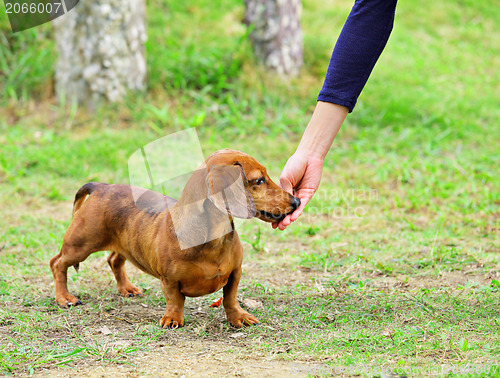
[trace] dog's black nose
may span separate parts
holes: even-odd
[[[300,206],[301,202],[299,198],[295,197],[294,196],[292,202],[291,200],[291,205],[293,209],[294,212],[299,206]]]

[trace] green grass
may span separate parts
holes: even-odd
[[[258,300],[264,306],[253,310],[263,325],[239,332],[225,323],[223,311],[207,308],[219,293],[187,301],[185,328],[169,333],[156,327],[166,305],[157,280],[131,269],[131,279],[147,292],[143,299],[120,298],[102,252],[82,263],[80,273],[69,272],[70,291],[80,297],[86,305],[69,310],[58,309],[53,300],[52,276],[47,261],[57,252],[70,219],[74,192],[86,181],[128,183],[127,160],[135,150],[163,135],[196,126],[205,156],[225,146],[242,150],[264,162],[276,182],[283,164],[294,151],[313,108],[334,43],[352,4],[348,0],[329,5],[317,0],[304,0],[303,20],[306,64],[300,77],[287,82],[271,76],[255,63],[242,25],[243,3],[235,0],[214,3],[198,0],[186,4],[158,0],[148,3],[148,91],[114,105],[103,105],[94,115],[53,98],[54,45],[50,25],[11,35],[5,15],[0,17],[0,269],[0,373],[21,375],[67,369],[127,367],[129,374],[155,374],[145,368],[144,359],[158,360],[164,348],[176,348],[194,361],[207,347],[221,359],[218,368],[225,373],[226,360],[280,361],[293,369],[308,361],[312,368],[304,373],[324,375],[339,367],[371,366],[428,368],[445,364],[461,367],[498,364],[500,345],[500,235],[500,166],[499,90],[500,8],[486,2],[449,0],[439,3],[408,1],[399,3],[394,32],[356,107],[344,125],[327,158],[321,187],[300,220],[281,233],[256,220],[247,221],[238,227],[246,252],[240,297]],[[497,368],[482,376],[500,376]],[[190,349],[192,345],[203,345],[201,351]]]

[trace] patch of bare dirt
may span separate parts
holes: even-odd
[[[180,343],[174,346],[162,346],[153,352],[139,353],[129,361],[130,365],[123,364],[119,365],[107,363],[97,364],[87,364],[84,360],[73,368],[66,367],[45,369],[33,376],[38,377],[66,377],[78,375],[80,377],[134,377],[149,376],[158,377],[162,376],[177,377],[217,377],[224,376],[247,377],[273,377],[306,376],[320,366],[314,363],[285,361],[273,359],[263,356],[257,356],[244,348],[237,348],[218,342],[189,341]]]

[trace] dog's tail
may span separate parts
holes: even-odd
[[[75,196],[74,204],[73,209],[73,214],[75,214],[80,208],[85,201],[87,197],[88,196],[96,189],[99,184],[100,183],[90,182],[81,187],[77,192]]]
[[[98,187],[99,183],[91,182],[90,182],[81,187],[76,193],[73,208],[73,215],[78,211],[89,195]],[[74,269],[75,269],[77,273],[79,270],[79,263],[75,263],[77,264],[73,265]]]

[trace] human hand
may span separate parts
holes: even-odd
[[[328,152],[337,134],[349,111],[348,107],[322,101],[318,101],[313,114],[296,151],[287,162],[282,172],[280,179],[280,186],[286,191],[296,196],[301,200],[301,204],[292,214],[288,215],[281,221],[273,223],[273,228],[278,228],[283,230],[298,218],[302,213],[305,207],[313,196],[320,184],[324,159]]]
[[[283,230],[298,218],[302,213],[305,207],[312,197],[318,188],[321,180],[323,164],[323,159],[297,151],[295,154],[290,157],[285,166],[280,177],[280,186],[286,191],[298,197],[301,201],[300,206],[292,213],[279,222],[274,222],[271,227]]]

